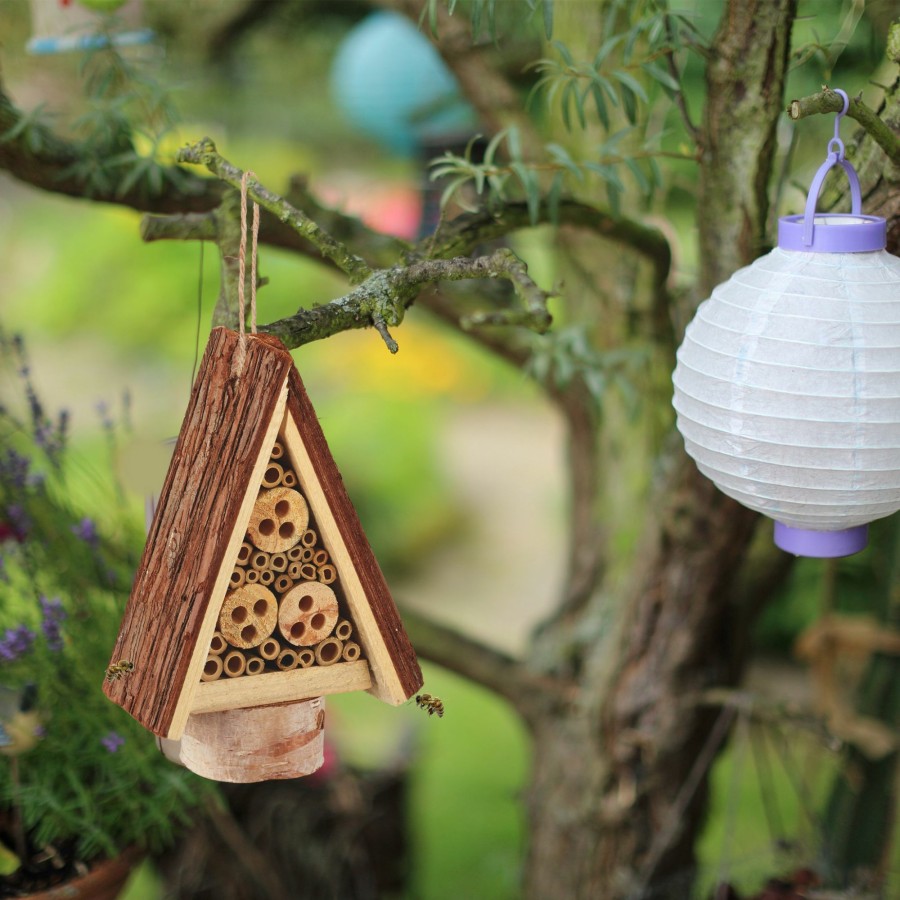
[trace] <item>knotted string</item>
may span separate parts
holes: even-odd
[[[250,170],[243,172],[241,183],[241,235],[239,253],[238,314],[239,328],[239,342],[236,361],[237,375],[242,371],[246,350],[245,309],[245,283],[247,240],[248,181],[253,174]],[[257,256],[259,221],[259,205],[253,201],[252,236],[251,240],[250,313],[251,334],[257,334],[256,286],[257,288]]]

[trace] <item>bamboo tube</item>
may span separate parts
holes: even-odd
[[[296,488],[298,481],[296,474],[290,470],[286,470],[283,474],[282,481],[282,486],[290,488]]]
[[[312,547],[317,543],[318,537],[317,533],[311,528],[307,528],[302,535],[300,541],[304,547]]]
[[[298,662],[298,666],[302,668],[308,668],[315,664],[315,652],[309,648],[304,648],[297,652]]]
[[[254,551],[251,543],[244,541],[240,547],[237,556],[237,562],[241,565],[246,565],[250,558],[251,553]]]
[[[329,564],[318,567],[318,580],[325,584],[332,584],[336,579],[337,575],[335,567]]]
[[[266,570],[269,566],[269,554],[262,551],[257,550],[252,553],[250,560],[252,567],[260,571]]]
[[[305,563],[312,562],[315,552],[313,548],[304,547],[300,553],[300,561]]]
[[[305,549],[301,546],[296,546],[286,551],[287,555],[289,561],[297,561],[301,559],[301,556]]]
[[[361,648],[357,643],[350,641],[344,643],[341,657],[344,661],[351,662],[360,658],[361,652]]]
[[[283,594],[290,590],[294,582],[287,574],[281,574],[275,580],[273,586],[274,590],[279,594]]]
[[[335,637],[345,642],[353,633],[353,625],[349,620],[345,619],[338,622],[334,630]]]
[[[247,658],[246,665],[246,675],[256,675],[262,673],[265,668],[265,661],[261,658],[257,656],[252,656]]]
[[[344,649],[342,642],[334,636],[330,636],[321,641],[315,648],[315,654],[316,662],[322,666],[328,666],[340,660]]]
[[[275,660],[281,652],[281,646],[277,639],[270,637],[261,643],[257,649],[257,651],[264,660]]]
[[[287,550],[295,545],[306,530],[309,518],[309,511],[306,501],[299,492],[283,487],[276,487],[268,490],[261,490],[250,517],[247,532],[254,545],[259,549],[269,553]]]
[[[221,677],[223,670],[223,665],[222,660],[218,655],[208,654],[201,676],[201,681],[206,682],[211,682],[217,680]]]
[[[289,577],[293,580],[300,580],[301,576],[301,564],[298,562],[293,562],[288,566],[287,573]]]
[[[233,571],[230,577],[229,584],[230,588],[234,589],[243,585],[246,577],[246,573],[244,569],[238,566]]]
[[[212,637],[209,652],[215,655],[221,655],[227,648],[227,644],[223,635],[220,631],[216,631]]]
[[[281,443],[276,441],[273,446],[270,455],[270,459],[275,460],[281,459],[284,455],[284,448]]]
[[[318,643],[332,632],[338,620],[338,600],[332,589],[318,582],[308,581],[296,585],[282,597],[278,611],[278,628],[284,639],[294,646],[310,646]]]
[[[284,475],[284,471],[282,466],[276,462],[270,462],[263,474],[261,483],[263,488],[273,488],[281,484]]]
[[[288,564],[288,558],[285,553],[273,553],[269,559],[269,566],[274,572],[279,573],[286,571]]]
[[[227,596],[219,615],[219,628],[228,644],[238,648],[247,649],[259,646],[264,640],[272,635],[278,620],[278,602],[273,593],[261,585],[245,585]]]
[[[275,575],[272,571],[268,570],[260,571],[259,578],[259,583],[265,586],[271,586],[275,579]]]
[[[245,585],[249,585],[258,583],[259,579],[259,571],[253,568],[245,570]]]
[[[227,654],[221,662],[225,673],[228,677],[237,677],[243,675],[246,668],[246,659],[243,653],[236,650]]]
[[[293,650],[287,649],[283,649],[280,653],[277,659],[276,664],[279,669],[283,671],[287,671],[297,667],[297,655]]]
[[[320,567],[329,563],[329,557],[327,552],[323,550],[317,550],[312,557],[312,562],[315,566]]]
[[[307,581],[313,581],[317,579],[317,571],[315,566],[311,563],[305,563],[300,566],[300,577]]]

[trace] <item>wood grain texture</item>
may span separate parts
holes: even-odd
[[[372,669],[371,693],[383,701],[397,705],[409,699],[424,684],[414,649],[406,634],[398,611],[351,502],[298,372],[293,368],[289,374],[287,408],[283,433],[287,450],[322,534],[323,541],[338,571],[365,654]]]
[[[163,737],[180,737],[179,728],[172,729],[180,699],[179,720],[183,728],[215,628],[218,609],[209,610],[211,597],[223,598],[246,527],[236,528],[250,484],[253,501],[271,445],[263,447],[283,400],[282,386],[294,363],[279,341],[263,335],[247,336],[244,367],[239,379],[232,375],[232,361],[239,341],[238,334],[219,327],[212,332],[195,383],[111,659],[133,660],[136,669],[126,678],[102,685],[107,695],[153,733]]]
[[[249,783],[267,780],[294,778],[310,774],[320,768],[324,760],[324,700],[317,698],[312,700],[190,716],[181,740],[160,739],[158,745],[167,758],[206,778],[235,783]]]
[[[352,662],[343,662],[323,667],[317,666],[280,672],[268,672],[250,677],[231,679],[221,678],[217,681],[200,684],[194,696],[192,715],[224,710],[250,707],[311,698],[331,694],[371,689],[372,680],[367,662],[363,659]]]

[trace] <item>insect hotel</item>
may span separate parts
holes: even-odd
[[[298,777],[315,771],[323,763],[324,694],[364,690],[395,706],[407,701],[423,684],[420,669],[389,591],[346,492],[292,358],[277,339],[264,335],[241,335],[220,327],[213,331],[196,380],[104,684],[106,695],[156,735],[165,756],[210,779],[239,782]]]

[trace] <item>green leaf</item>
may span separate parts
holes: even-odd
[[[598,117],[605,130],[608,130],[610,126],[610,120],[607,106],[603,94],[603,89],[598,75],[597,79],[593,80],[589,86],[594,102]]]
[[[574,59],[568,47],[559,40],[552,40],[552,46],[557,50],[567,66],[574,67]]]
[[[610,53],[622,40],[624,36],[619,33],[607,39],[601,46],[594,58],[593,65],[594,70],[599,69],[603,62]]]
[[[624,161],[631,172],[640,189],[644,195],[649,195],[652,189],[650,183],[637,160],[627,157]]]
[[[641,68],[664,88],[669,93],[676,93],[680,90],[680,86],[677,80],[667,71],[655,63],[651,62],[647,62],[642,64]]]
[[[496,152],[503,140],[507,138],[509,129],[505,128],[496,133],[489,142],[485,150],[483,158],[484,164],[490,166],[494,164],[494,159]]]
[[[554,224],[558,224],[559,220],[559,210],[564,178],[563,172],[556,172],[553,177],[551,184],[546,197],[546,204],[550,221]],[[580,171],[576,168],[582,178]]]
[[[584,182],[584,175],[582,171],[569,154],[561,145],[550,143],[546,148],[552,157],[554,161],[563,166],[580,182]]]
[[[540,189],[535,172],[523,163],[516,161],[509,166],[519,180],[525,195],[526,204],[529,212],[529,219],[532,225],[537,224],[540,207]]]
[[[548,40],[551,39],[553,30],[554,0],[544,0],[543,5],[543,19],[545,35]]]

